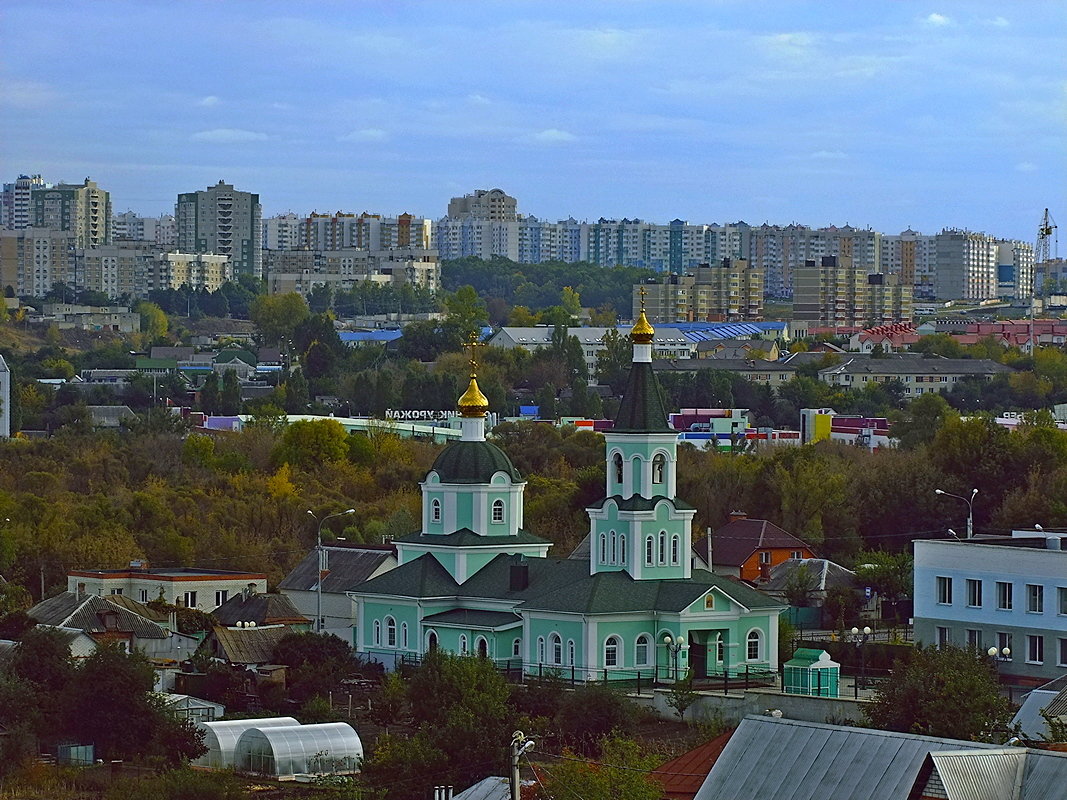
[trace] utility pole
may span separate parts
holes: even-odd
[[[510,800],[520,800],[520,792],[521,788],[519,766],[519,757],[534,746],[534,740],[526,737],[522,731],[514,731],[510,745],[511,759],[510,784]]]

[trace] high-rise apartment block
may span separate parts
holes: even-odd
[[[111,243],[111,209],[110,194],[98,187],[96,183],[86,178],[83,184],[60,184],[50,187],[32,188],[31,193],[31,215],[30,223],[33,227],[72,232],[75,238],[76,246],[80,248],[93,247]]]
[[[152,242],[163,248],[175,247],[177,243],[176,229],[173,215],[165,214],[158,217],[142,217],[131,211],[113,215],[112,222],[112,241],[137,241]]]
[[[77,251],[76,235],[71,231],[32,227],[19,230],[0,230],[0,279],[5,291],[10,286],[18,296],[42,297],[52,290],[54,283],[63,283],[72,287],[78,286]]]
[[[490,190],[477,190],[471,194],[451,199],[448,206],[447,216],[454,219],[469,218],[499,221],[517,221],[517,200],[499,189],[495,188]]]
[[[753,266],[763,270],[766,276],[765,292],[771,297],[792,297],[795,290],[794,271],[805,266],[809,260],[820,261],[825,255],[849,259],[855,269],[877,272],[880,260],[881,233],[868,229],[858,229],[850,226],[813,229],[802,225],[774,226],[765,224],[749,231],[748,257]]]
[[[912,287],[903,284],[897,276],[871,272],[864,268],[856,268],[847,257],[823,256],[818,261],[811,259],[793,271],[793,319],[808,326],[843,327],[865,327],[912,320]]]
[[[156,254],[146,282],[146,292],[155,289],[177,289],[187,285],[190,289],[214,292],[232,277],[229,257],[221,254],[191,253],[173,251]]]
[[[258,194],[240,191],[220,180],[218,184],[201,191],[179,194],[175,214],[179,250],[198,253],[211,253],[229,256],[234,275],[247,274],[259,278],[263,273],[262,254],[261,207]]]
[[[350,290],[360,283],[399,286],[406,285],[436,291],[440,285],[440,266],[435,249],[399,248],[380,250],[346,248],[337,250],[310,250],[268,251],[266,275],[269,293],[297,292],[305,296],[318,286],[329,286],[334,292]]]
[[[722,322],[748,322],[761,321],[763,317],[763,293],[764,277],[761,271],[750,266],[746,260],[725,258],[715,265],[704,264],[685,274],[667,274],[660,283],[638,285],[634,287],[633,304],[634,319],[638,316],[643,303],[648,319],[654,324],[701,321]]]
[[[32,198],[32,190],[47,187],[40,174],[31,176],[21,175],[15,182],[4,184],[0,193],[0,227],[15,230],[26,228],[31,224]]]
[[[290,212],[285,214],[277,215],[263,219],[262,224],[262,250],[284,250],[299,249],[301,245],[301,230],[305,218],[295,213]]]

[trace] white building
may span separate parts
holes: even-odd
[[[915,640],[927,644],[950,644],[974,648],[981,652],[995,646],[1000,653],[1000,673],[1025,678],[1052,679],[1067,670],[1067,531],[1014,530],[1011,536],[977,536],[971,539],[915,540],[914,585]],[[1005,647],[1011,654],[1002,655]]]
[[[31,223],[31,217],[32,207],[31,198],[33,190],[48,186],[40,175],[27,176],[21,174],[18,179],[12,183],[4,184],[0,196],[0,227],[16,230],[28,227]]]
[[[142,604],[161,598],[167,603],[210,612],[225,603],[229,598],[245,589],[254,587],[254,592],[266,593],[266,574],[256,573],[188,568],[151,568],[144,562],[132,562],[127,569],[73,570],[68,573],[68,591],[83,594],[127,596]]]
[[[292,212],[277,215],[263,219],[262,228],[262,244],[263,250],[285,250],[296,249],[300,247],[302,230],[305,218]]]
[[[329,286],[335,291],[348,291],[358,284],[367,282],[395,286],[409,285],[434,291],[440,287],[440,265],[436,251],[411,248],[374,251],[349,248],[329,251],[312,250],[268,251],[265,276],[270,293],[296,292],[306,296],[317,286]]]

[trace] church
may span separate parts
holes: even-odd
[[[638,674],[663,681],[691,673],[694,678],[777,668],[779,603],[745,584],[693,566],[691,530],[695,509],[677,497],[677,433],[669,427],[662,394],[651,365],[654,331],[642,310],[632,330],[632,365],[614,428],[605,433],[606,482],[603,498],[587,509],[590,524],[588,557],[552,557],[551,543],[523,528],[524,481],[505,452],[485,438],[488,401],[479,389],[473,357],[469,387],[458,401],[462,437],[444,448],[421,484],[422,530],[394,540],[399,565],[348,592],[356,606],[356,651],[388,665],[439,648],[461,654],[476,654],[533,674],[554,669],[582,680],[634,680]]]

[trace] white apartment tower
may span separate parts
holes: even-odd
[[[263,276],[262,254],[261,207],[258,194],[240,191],[220,180],[218,184],[201,191],[179,194],[176,206],[177,245],[182,250],[198,253],[212,253],[229,256],[234,275],[247,274],[258,278]]]

